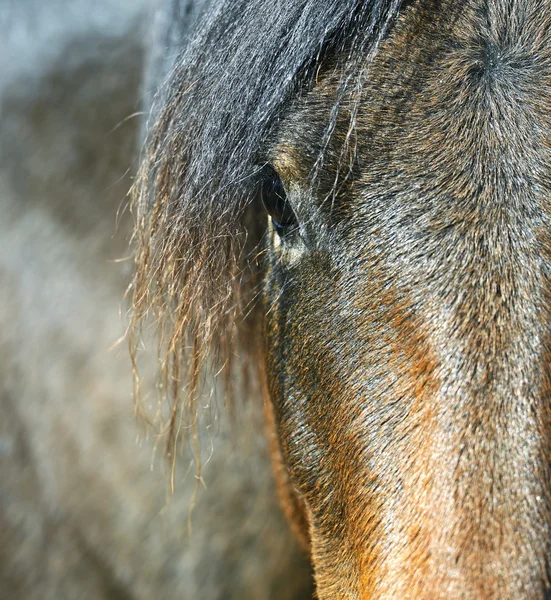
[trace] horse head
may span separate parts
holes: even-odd
[[[203,363],[237,354],[256,367],[264,384],[274,463],[284,508],[311,554],[319,598],[542,599],[546,592],[551,518],[550,479],[550,271],[551,7],[546,0],[453,0],[282,2],[277,12],[269,2],[216,3],[175,66],[159,98],[159,118],[151,132],[137,195],[139,249],[135,300],[137,317],[153,307],[168,332],[167,370],[190,364],[191,377]]]

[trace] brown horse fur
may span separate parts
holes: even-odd
[[[262,425],[262,406],[250,402],[233,427],[223,411],[202,409],[205,426],[203,483],[196,492],[195,468],[183,479],[194,454],[183,455],[176,496],[167,496],[167,475],[161,451],[154,457],[155,437],[144,439],[132,417],[131,370],[124,344],[115,345],[124,332],[120,309],[131,275],[128,242],[132,219],[121,209],[132,178],[125,174],[137,156],[138,117],[128,118],[140,109],[145,48],[150,23],[145,2],[134,0],[27,0],[20,2],[1,0],[0,5],[0,391],[0,599],[5,600],[285,600],[307,597],[312,576],[279,510]],[[188,527],[190,501],[196,494],[191,533]]]
[[[212,131],[217,118],[231,137],[262,125],[251,102],[248,122],[243,107],[217,114],[224,101],[208,95],[211,88],[261,103],[231,68],[257,59],[240,17],[233,15],[232,30],[208,26],[197,39],[205,57],[225,39],[228,58],[222,69],[201,69],[201,59],[186,58],[169,84],[138,197],[137,318],[152,306],[170,334],[162,356],[171,357],[176,375],[190,340],[200,340],[197,355],[222,336],[260,290],[264,302],[247,326],[262,337],[276,462],[288,513],[310,543],[319,599],[540,599],[548,596],[551,522],[550,475],[550,257],[551,3],[547,0],[413,0],[401,6],[364,3],[380,13],[373,29],[361,11],[351,28],[328,26],[312,59],[292,75],[296,85],[281,98],[281,81],[271,89],[280,106],[250,152],[235,136],[234,154],[245,165],[234,181],[208,157],[223,147],[199,134]],[[267,219],[252,200],[252,182],[262,187],[267,165],[280,176],[293,217],[292,226],[272,225],[255,261],[256,229],[238,229],[249,204],[248,224]],[[282,55],[274,53],[264,67],[271,74],[259,86],[277,80]],[[286,17],[262,15],[269,33]],[[284,24],[285,39],[300,40],[292,23]],[[213,117],[201,113],[201,94],[211,103]],[[211,169],[210,181],[197,163],[200,152]],[[252,35],[258,35],[262,24],[249,20]],[[196,101],[198,117],[185,116]],[[322,12],[334,5],[325,0],[317,5]],[[250,361],[261,362],[254,343]],[[233,156],[221,157],[234,169]]]

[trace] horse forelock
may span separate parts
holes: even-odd
[[[136,219],[136,274],[133,286],[132,354],[136,365],[137,336],[146,316],[152,317],[160,330],[161,395],[170,399],[169,438],[170,453],[178,434],[181,406],[191,406],[202,367],[208,363],[217,371],[228,365],[237,347],[252,355],[259,353],[249,332],[255,329],[254,306],[259,293],[258,264],[259,243],[265,228],[252,213],[257,198],[258,174],[267,160],[267,150],[274,131],[289,102],[312,83],[320,63],[329,56],[335,57],[341,73],[340,85],[343,97],[367,52],[373,52],[398,13],[402,0],[308,0],[279,2],[277,9],[267,0],[213,1],[158,93],[152,112],[155,118],[144,147],[142,166],[132,195]],[[337,98],[328,126],[328,139],[335,125],[341,98]],[[246,331],[246,344],[240,344],[240,330]],[[237,327],[247,316],[249,325]]]

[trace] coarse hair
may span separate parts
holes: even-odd
[[[325,140],[316,163],[318,170],[323,164],[323,152],[333,132],[342,99],[355,90],[359,93],[368,62],[400,10],[401,0],[218,0],[211,2],[158,93],[153,112],[157,116],[148,134],[133,200],[136,223],[136,272],[133,284],[132,356],[136,365],[137,340],[146,315],[153,319],[159,330],[160,395],[168,404],[168,450],[172,457],[183,424],[194,421],[194,401],[206,363],[216,371],[230,373],[232,356],[246,352],[251,361],[259,362],[259,316],[253,308],[260,280],[258,250],[266,219],[254,213],[260,167],[266,160],[263,152],[290,100],[311,86],[319,65],[328,60],[339,75],[338,95],[325,130]],[[354,128],[355,111],[351,112],[349,132]],[[246,331],[246,349],[241,342]]]

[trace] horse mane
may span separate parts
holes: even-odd
[[[160,396],[167,410],[168,451],[172,456],[182,428],[195,423],[195,400],[206,368],[232,373],[232,356],[247,354],[245,365],[260,362],[260,311],[254,309],[260,283],[258,250],[265,220],[254,213],[260,167],[265,161],[265,146],[291,98],[310,86],[320,63],[330,57],[340,76],[339,96],[325,134],[330,138],[336,122],[340,99],[357,83],[357,75],[398,14],[402,0],[232,0],[210,2],[186,47],[181,51],[154,104],[155,121],[148,134],[140,171],[133,192],[133,207],[136,218],[136,271],[133,283],[133,314],[131,326],[131,351],[135,367],[139,358],[137,341],[148,317],[154,321],[159,333]]]

